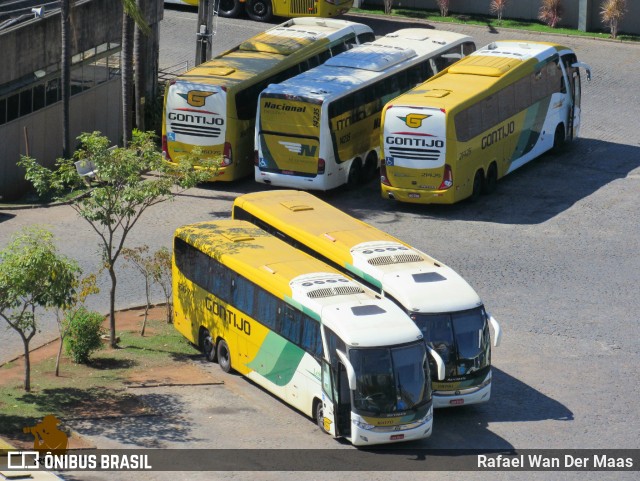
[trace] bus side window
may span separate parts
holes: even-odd
[[[471,138],[469,133],[468,110],[464,110],[456,114],[454,121],[455,125],[457,140],[461,142],[466,142]]]
[[[326,50],[318,54],[319,60],[319,61],[321,64],[325,62],[330,58],[331,58],[331,54],[330,50]]]
[[[301,323],[300,312],[285,304],[281,318],[282,322],[281,332],[283,336],[295,344],[300,345],[301,327]]]
[[[515,89],[513,84],[503,89],[497,93],[499,113],[499,118],[501,122],[511,117],[516,114],[514,93]]]
[[[489,126],[484,127],[482,119],[482,103],[480,102],[476,104],[471,106],[467,109],[468,119],[468,138],[470,139],[478,135],[488,128]]]
[[[320,323],[308,317],[304,316],[303,320],[301,342],[301,347],[315,357],[320,359],[322,356],[322,342],[320,332]]]
[[[531,106],[532,103],[531,98],[531,76],[528,75],[518,81],[514,84],[515,90],[515,104],[516,112],[519,112]]]
[[[482,119],[483,131],[498,124],[500,120],[499,114],[498,101],[497,95],[491,95],[483,100],[480,104],[482,107]]]

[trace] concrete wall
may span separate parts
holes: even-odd
[[[16,198],[29,188],[29,184],[24,178],[24,170],[15,166],[20,157],[27,154],[27,141],[29,155],[46,167],[52,167],[56,159],[62,155],[61,139],[62,135],[62,103],[58,102],[32,114],[21,117],[0,127],[0,196],[5,199]],[[72,96],[70,103],[70,136],[73,140],[83,132],[97,130],[108,136],[114,145],[121,138],[122,125],[120,112],[121,84],[119,76],[93,88]]]
[[[589,10],[588,19],[589,23],[588,30],[609,30],[600,20],[600,11],[603,0],[566,0],[562,0],[564,11],[560,25],[570,28],[578,28],[580,3],[586,3]],[[503,15],[506,18],[517,18],[531,20],[536,20],[542,0],[511,0],[505,8]],[[490,0],[450,0],[449,8],[450,12],[460,13],[489,15]],[[628,0],[628,12],[619,26],[619,32],[640,34],[640,0]],[[398,7],[432,10],[439,11],[436,0],[394,0],[394,9]],[[382,7],[384,4],[383,0],[360,0],[361,5],[366,6],[376,5]]]

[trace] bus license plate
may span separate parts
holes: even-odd
[[[452,405],[460,405],[464,404],[464,399],[453,399],[455,400],[451,400],[450,403]]]
[[[420,198],[420,194],[416,193],[409,193],[408,196],[410,198]]]
[[[390,440],[400,440],[404,438],[404,434],[395,434],[397,435],[392,435],[390,436]]]

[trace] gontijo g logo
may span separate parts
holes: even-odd
[[[206,100],[206,98],[216,93],[217,92],[208,92],[195,90],[191,90],[187,94],[179,93],[178,95],[186,100],[188,104],[194,107],[204,107]]]
[[[398,118],[404,122],[408,127],[413,128],[418,128],[422,126],[422,121],[425,119],[430,117],[430,115],[412,113],[405,116],[407,117],[402,117],[398,116]]]

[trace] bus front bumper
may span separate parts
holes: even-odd
[[[431,436],[433,425],[433,409],[430,408],[426,417],[412,425],[406,426],[391,426],[384,428],[369,426],[365,426],[360,423],[352,421],[351,428],[351,443],[355,446],[359,447],[393,443],[417,440],[427,438]]]
[[[455,202],[453,189],[441,190],[406,189],[393,187],[381,184],[381,193],[383,198],[387,199],[396,200],[401,202],[421,204],[450,204]]]
[[[489,401],[491,394],[491,378],[489,377],[488,384],[479,388],[475,388],[452,392],[444,391],[434,391],[432,399],[434,408],[440,408],[455,407],[463,405],[476,404]]]

